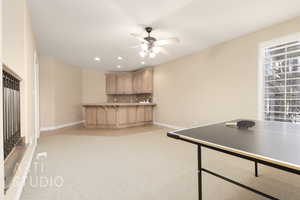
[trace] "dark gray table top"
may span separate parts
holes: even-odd
[[[207,126],[175,131],[169,133],[190,141],[204,144],[243,154],[272,162],[300,170],[300,125],[296,124],[280,122],[262,121],[256,121],[256,126],[246,130],[236,128],[228,127],[223,123]]]

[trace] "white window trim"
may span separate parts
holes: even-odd
[[[265,119],[264,110],[264,90],[264,64],[263,60],[264,56],[264,49],[273,46],[275,46],[283,44],[297,40],[300,40],[300,33],[295,33],[283,37],[260,43],[258,49],[258,71],[257,75],[258,85],[257,92],[258,90],[257,99],[257,106],[258,104],[257,111],[257,119],[259,120],[263,120]]]

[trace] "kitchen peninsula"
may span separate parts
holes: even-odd
[[[90,128],[123,128],[143,125],[152,124],[153,122],[153,108],[156,104],[152,103],[153,85],[153,68],[146,68],[144,69],[132,72],[110,72],[106,74],[106,89],[107,101],[106,103],[84,104],[85,112],[85,127]]]
[[[148,103],[104,103],[102,104],[90,104],[84,105],[86,112],[86,121],[85,125],[89,128],[121,128],[151,124],[153,120],[153,107],[156,104]]]

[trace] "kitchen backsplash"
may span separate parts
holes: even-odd
[[[137,103],[147,101],[145,102],[149,101],[151,104],[152,102],[152,94],[135,94],[133,95],[107,95],[107,99],[108,103]]]

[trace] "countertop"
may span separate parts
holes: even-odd
[[[90,107],[105,106],[154,106],[157,104],[153,103],[95,103],[93,104],[84,104],[81,106],[86,107]]]

